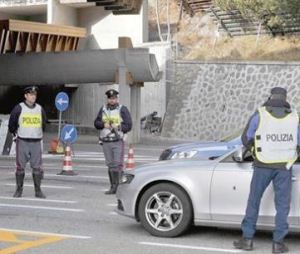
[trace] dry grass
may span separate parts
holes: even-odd
[[[183,59],[221,60],[254,60],[277,61],[300,61],[300,37],[293,36],[277,37],[273,38],[269,36],[263,36],[259,38],[258,44],[256,44],[257,36],[246,36],[248,37],[226,38],[220,38],[214,45],[214,41],[210,40],[206,40],[206,43],[202,43],[196,42],[186,55],[182,56]]]
[[[170,19],[173,29],[173,39],[177,40],[180,49],[178,56],[179,59],[192,60],[254,60],[277,61],[300,61],[300,36],[283,36],[273,37],[266,35],[260,37],[258,41],[256,36],[245,36],[232,38],[224,36],[218,37],[217,28],[209,17],[199,13],[192,18],[185,14],[183,15],[183,19],[178,23],[179,8],[176,0],[172,0],[170,7]],[[152,31],[154,35],[152,38],[159,38],[154,34],[157,32],[154,0],[148,0],[153,3],[150,5],[149,16],[150,32]],[[160,0],[160,20],[162,28],[166,28],[166,1]]]

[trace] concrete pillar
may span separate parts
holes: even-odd
[[[127,76],[127,67],[125,66],[120,66],[118,70],[118,78],[117,82],[119,85],[119,94],[120,102],[121,104],[127,106],[130,110],[130,105],[131,105],[130,101],[131,101],[130,87],[128,83]]]
[[[133,128],[131,134],[131,139],[132,143],[138,143],[140,140],[140,128],[141,108],[141,87],[139,86],[134,85],[132,86],[131,87],[131,103],[130,108],[131,114],[133,121]]]
[[[118,76],[119,92],[120,104],[127,106],[131,114],[132,119],[133,123],[133,127],[132,130],[128,136],[128,143],[138,143],[140,139],[140,117],[141,95],[141,91],[140,87],[132,86],[130,86],[129,74],[125,65],[118,68]]]

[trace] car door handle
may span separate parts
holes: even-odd
[[[294,176],[292,176],[292,181],[297,181],[297,178]]]

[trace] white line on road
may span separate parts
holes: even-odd
[[[99,165],[87,165],[85,164],[81,165],[77,163],[76,162],[76,166],[74,167],[79,168],[81,169],[79,170],[84,170],[82,169],[81,168],[81,167],[88,168],[107,168],[107,166]],[[59,166],[63,167],[60,163],[59,165],[57,164],[58,165],[50,164],[44,164],[42,165],[46,168],[50,167],[54,167],[57,168]]]
[[[159,247],[169,247],[173,248],[190,249],[199,250],[215,252],[232,253],[240,253],[243,251],[239,250],[228,249],[214,248],[207,247],[193,246],[185,245],[171,244],[167,244],[151,242],[138,242],[139,244],[144,245],[149,245]]]
[[[73,189],[73,187],[66,186],[62,186],[46,185],[42,185],[43,188],[48,188],[63,189]],[[4,185],[8,186],[14,186],[17,184],[12,184],[7,183],[7,184]],[[35,187],[32,185],[26,184],[23,186],[28,187]]]
[[[16,229],[0,228],[0,231],[6,231],[20,233],[35,235],[55,236],[65,237],[69,238],[84,239],[89,239],[92,237],[88,236],[73,235],[67,234],[62,234],[50,233],[35,231],[18,230]]]
[[[116,207],[118,205],[114,203],[110,203],[112,204],[107,204],[107,206],[114,207]]]
[[[108,180],[108,177],[102,176],[94,176],[90,175],[92,176],[82,175],[73,175],[75,176],[70,176],[73,178],[90,178],[103,179]],[[59,178],[63,177],[70,178],[71,177],[69,176],[65,175],[49,174],[45,174],[45,177],[49,176],[52,177],[59,177]]]
[[[115,212],[111,212],[108,214],[113,215],[114,215],[114,216],[119,214]]]
[[[27,198],[21,197],[23,198],[18,198],[10,197],[0,196],[0,199],[9,200],[27,201],[31,201],[44,202],[61,203],[70,204],[74,204],[78,202],[76,201],[59,200],[44,199],[40,199],[34,198],[36,199],[31,198]]]
[[[6,204],[0,203],[1,208],[2,207],[6,207],[23,208],[35,209],[50,210],[60,211],[75,212],[83,212],[86,210],[80,209],[63,208],[57,207],[53,207],[37,206],[22,205],[10,204]]]
[[[82,161],[105,161],[105,159],[103,158],[77,158],[77,160]],[[157,161],[159,160],[154,158],[136,159],[135,157],[135,162],[150,162]]]

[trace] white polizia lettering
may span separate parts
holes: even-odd
[[[285,134],[266,134],[266,141],[269,142],[287,142],[294,141],[293,136],[292,134],[287,134],[287,133]]]

